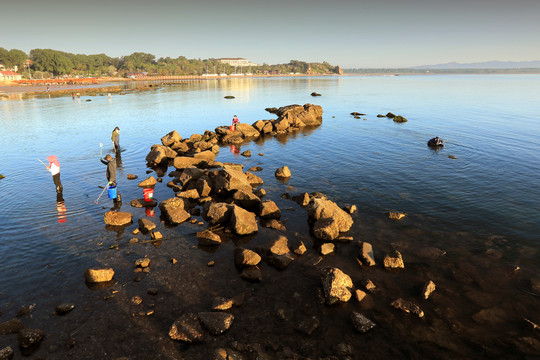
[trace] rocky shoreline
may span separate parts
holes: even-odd
[[[497,302],[487,289],[489,285],[507,283],[519,275],[519,269],[495,268],[496,280],[485,279],[477,267],[460,259],[451,267],[446,260],[448,254],[436,245],[459,241],[459,237],[438,240],[400,224],[406,214],[390,212],[376,224],[368,224],[358,217],[355,204],[338,204],[321,192],[301,192],[289,185],[298,174],[291,173],[286,164],[271,172],[287,191],[280,195],[267,193],[258,166],[244,171],[242,163],[220,163],[215,157],[224,146],[238,146],[263,136],[283,135],[322,125],[322,107],[315,105],[289,105],[272,111],[278,118],[239,125],[235,132],[226,125],[182,139],[176,130],[161,137],[161,143],[152,146],[146,158],[147,164],[155,174],[138,183],[140,188],[169,187],[173,196],[163,200],[132,199],[132,211],[107,211],[103,218],[107,228],[120,235],[129,230],[132,237],[128,243],[114,243],[100,265],[88,269],[81,277],[93,291],[87,302],[80,304],[68,302],[59,304],[51,317],[61,325],[55,332],[25,327],[29,315],[36,311],[32,305],[23,307],[15,318],[0,324],[0,336],[18,335],[17,342],[0,349],[0,359],[12,359],[18,345],[21,354],[45,357],[39,345],[50,337],[57,339],[46,347],[50,358],[102,358],[101,349],[111,359],[329,359],[449,357],[453,358],[496,357],[511,349],[517,352],[515,358],[539,354],[538,339],[526,333],[538,329],[535,319],[521,319],[528,328],[511,339],[497,342],[477,334],[488,326],[497,329],[510,320],[511,304]],[[488,268],[504,246],[502,239],[493,238],[478,261],[480,267]],[[472,313],[452,306],[461,286],[465,288],[466,297],[483,309]],[[160,223],[135,212],[140,207],[159,209]],[[386,226],[401,229],[402,238],[387,238]],[[540,283],[530,280],[529,291],[540,294]],[[381,229],[372,239],[364,235],[370,226]],[[191,232],[169,237],[170,232],[184,227]],[[61,321],[72,317],[81,324],[67,324]],[[465,323],[460,312],[473,319],[474,324]],[[83,309],[90,313],[89,319],[79,314]],[[252,157],[251,152],[243,152],[243,158]]]

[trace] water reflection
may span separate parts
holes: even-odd
[[[56,210],[57,208],[57,219],[58,223],[65,223],[67,220],[67,209],[65,205],[65,203],[62,198],[62,200],[57,200]]]

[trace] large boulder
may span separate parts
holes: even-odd
[[[165,146],[169,146],[169,147],[174,144],[181,141],[182,139],[181,137],[176,130],[173,130],[163,137],[161,139],[162,144]]]
[[[213,245],[217,245],[221,244],[221,240],[220,236],[207,229],[207,230],[202,231],[196,233],[199,245],[205,245],[203,246]]]
[[[182,223],[188,220],[192,216],[185,210],[188,208],[189,200],[184,198],[180,198],[176,197],[176,198],[167,199],[160,203],[159,207],[162,213],[167,218],[168,222],[174,225]]]
[[[349,301],[352,296],[353,284],[351,278],[347,274],[343,273],[340,269],[327,267],[322,270],[321,279],[324,294],[327,304],[331,305],[339,301],[344,302]]]
[[[189,182],[198,180],[204,173],[204,170],[202,170],[194,166],[189,166],[185,168],[177,179],[177,182],[182,186],[186,186]]]
[[[239,133],[246,139],[254,139],[259,137],[261,132],[257,130],[257,129],[250,125],[246,123],[239,123],[238,122],[237,127],[235,132]]]
[[[233,227],[235,233],[239,235],[247,235],[252,234],[258,231],[258,226],[255,214],[248,211],[238,206],[233,205],[231,216],[231,224]]]
[[[264,127],[266,123],[266,122],[262,120],[258,120],[252,124],[252,127],[260,133]]]
[[[310,219],[315,222],[320,219],[327,218],[333,218],[338,226],[339,232],[344,232],[349,231],[353,223],[352,216],[342,209],[335,203],[330,200],[325,199],[321,198],[313,198],[310,202],[308,206],[308,214]]]
[[[179,170],[184,169],[190,166],[196,166],[200,164],[206,160],[198,158],[183,156],[178,156],[174,158],[173,162],[173,166],[177,169]]]
[[[153,167],[161,164],[165,162],[169,159],[175,158],[177,155],[176,151],[168,147],[163,145],[156,144],[151,147],[151,149],[146,158],[148,165]]]
[[[219,193],[228,193],[236,190],[240,190],[251,191],[252,189],[251,185],[248,180],[245,174],[240,170],[235,170],[231,168],[226,168],[217,172],[213,179],[214,183],[214,192]]]
[[[278,114],[278,118],[275,122],[279,122],[285,118],[291,126],[297,127],[301,127],[302,125],[309,126],[317,126],[322,124],[322,115],[323,111],[321,106],[309,104],[305,104],[304,106],[296,105],[291,105],[279,108],[277,112]]]
[[[216,154],[213,152],[209,150],[205,150],[207,151],[204,151],[197,153],[194,154],[194,158],[197,159],[205,161],[208,163],[215,161],[216,157]]]
[[[251,192],[252,191],[239,190],[234,193],[233,198],[236,204],[246,209],[258,209],[260,204],[261,204],[261,199]]]
[[[252,187],[255,187],[263,184],[264,182],[261,177],[258,176],[248,171],[247,170],[245,174],[246,176],[248,181]]]
[[[195,187],[201,197],[205,197],[209,195],[212,191],[213,183],[211,179],[207,176],[205,175],[196,180]]]
[[[313,232],[315,236],[319,239],[330,241],[334,240],[334,239],[338,238],[339,234],[339,227],[338,223],[335,218],[321,218],[315,222],[313,228]]]
[[[212,203],[209,208],[205,215],[205,216],[211,225],[217,225],[215,224],[223,225],[227,223],[230,219],[231,215],[234,205],[223,203]]]
[[[111,268],[90,268],[85,271],[84,275],[85,279],[88,283],[95,283],[106,282],[111,281],[114,275],[114,270]]]
[[[276,205],[274,201],[268,200],[264,200],[260,202],[259,210],[259,214],[262,219],[279,219],[281,216],[281,212],[277,205]]]
[[[104,221],[107,225],[118,226],[122,226],[130,224],[132,220],[132,214],[127,212],[113,211],[109,211],[104,214]]]

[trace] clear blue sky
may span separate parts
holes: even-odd
[[[159,57],[215,58],[228,57],[244,57],[258,63],[285,63],[292,59],[313,62],[327,61],[344,68],[359,67],[402,67],[452,62],[521,61],[540,60],[540,0],[324,0],[150,0],[91,0],[3,0],[0,9],[0,46],[9,49],[15,48],[28,52],[34,48],[49,48],[73,53],[92,54],[103,53],[114,57],[128,55],[137,51],[149,52]]]

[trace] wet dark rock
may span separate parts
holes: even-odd
[[[280,255],[271,253],[267,255],[265,259],[268,264],[280,270],[283,270],[287,268],[292,261],[294,261],[294,257],[290,254],[289,253]]]
[[[377,325],[375,323],[363,315],[363,314],[356,312],[352,311],[351,318],[354,328],[358,331],[362,333],[365,333]]]
[[[138,267],[143,268],[147,268],[150,264],[150,259],[146,257],[145,258],[141,258],[136,260],[135,262],[135,266]]]
[[[312,92],[311,95],[312,96],[316,97],[317,96],[322,96],[322,95],[316,92]]]
[[[278,109],[275,107],[268,107],[270,108],[265,108],[265,111],[270,112],[268,113],[278,114]]]
[[[12,319],[0,324],[0,335],[12,334],[17,333],[24,328],[23,324],[20,320],[16,319]]]
[[[424,312],[415,304],[410,301],[405,300],[401,298],[399,298],[391,303],[390,305],[395,308],[403,311],[409,313],[411,313],[421,318],[422,317],[424,316]]]
[[[341,302],[345,302],[349,301],[352,295],[353,284],[351,278],[347,274],[343,273],[340,269],[328,267],[322,270],[321,279],[324,296],[327,304],[330,305],[339,301]]]
[[[273,201],[269,200],[262,200],[259,209],[259,214],[262,219],[279,219],[281,216],[281,212],[277,205]]]
[[[32,348],[36,346],[44,339],[45,333],[43,330],[31,328],[26,328],[19,331],[18,336],[18,341],[19,347],[23,349],[27,349]]]
[[[309,336],[318,328],[320,324],[320,320],[314,316],[303,320],[296,326],[296,330],[297,330]]]
[[[393,117],[393,121],[397,123],[403,123],[408,121],[407,119],[402,116],[398,116],[400,115]]]
[[[385,268],[390,269],[404,268],[404,264],[401,253],[399,251],[395,250],[391,253],[386,255],[383,262]]]
[[[244,209],[239,206],[234,205],[231,213],[231,217],[230,221],[235,233],[239,235],[247,235],[252,234],[258,231],[258,225],[257,220],[255,214]]]
[[[352,214],[356,212],[357,210],[357,206],[355,205],[348,205],[343,208],[347,213]]]
[[[84,275],[85,279],[88,283],[94,283],[107,282],[111,281],[114,275],[114,270],[111,268],[90,268],[85,271]]]
[[[217,245],[221,244],[221,239],[219,235],[207,229],[200,232],[196,234],[199,245],[206,246]]]
[[[297,240],[296,243],[291,246],[293,252],[298,255],[302,255],[306,253],[307,249],[303,242],[301,240]]]
[[[431,147],[440,147],[444,146],[444,144],[443,140],[438,137],[436,137],[429,140],[428,139],[427,145]]]
[[[250,172],[259,172],[263,170],[263,168],[259,166],[254,166],[249,169],[247,170]]]
[[[138,223],[140,230],[144,233],[150,232],[152,230],[156,228],[156,224],[154,223],[150,220],[144,218],[140,218],[138,221]]]
[[[282,179],[285,178],[290,178],[292,174],[291,173],[291,172],[287,166],[285,166],[278,168],[275,172],[275,176]]]
[[[9,360],[13,359],[14,355],[14,353],[13,349],[9,346],[6,347],[0,350],[0,360]],[[0,180],[2,178],[4,178],[0,176]]]
[[[424,285],[422,289],[421,294],[422,298],[427,299],[428,299],[435,290],[436,288],[436,286],[434,282],[430,280],[428,280]]]
[[[241,155],[245,157],[251,157],[251,152],[252,151],[248,150],[241,153]]]
[[[59,305],[58,304],[55,309],[56,314],[60,315],[64,315],[68,313],[74,309],[75,308],[75,304],[71,303],[64,303]]]
[[[237,170],[227,167],[225,169],[219,170],[212,180],[214,181],[213,191],[218,194],[223,193],[230,193],[234,191],[239,190],[251,191],[252,187],[248,180],[246,175],[241,170]]]
[[[440,257],[446,255],[446,252],[438,248],[434,247],[425,247],[418,250],[417,255],[420,257],[428,259],[435,260]]]
[[[228,95],[223,97],[226,99],[234,99],[235,97],[236,96]]]
[[[224,312],[202,312],[198,314],[199,320],[205,329],[209,331],[213,335],[219,335],[221,334],[230,328],[234,320],[234,315]]]
[[[184,314],[178,319],[173,323],[169,331],[169,337],[173,340],[181,341],[187,343],[200,343],[204,341],[204,333],[198,317],[195,313],[191,313]]]
[[[336,239],[339,235],[339,226],[337,220],[333,218],[321,218],[315,222],[313,228],[313,232],[315,236],[319,239],[329,241]]]
[[[448,158],[452,159],[456,159],[458,158],[454,155],[450,154],[449,153]]]
[[[376,264],[373,252],[373,249],[371,244],[366,242],[362,242],[360,246],[359,255],[361,261],[363,265],[369,266],[373,266]]]
[[[126,176],[128,180],[134,180],[138,178],[138,176],[134,174],[127,174],[127,176]]]
[[[281,221],[274,219],[261,219],[261,225],[266,228],[270,228],[281,231],[286,231],[286,227],[285,226]]]
[[[388,112],[386,115],[387,118],[393,118],[397,115],[392,114],[394,113]]]
[[[266,253],[270,254],[281,255],[287,254],[291,251],[290,250],[288,246],[288,239],[284,236],[279,236],[279,238],[268,243],[264,246],[263,245],[262,250]]]
[[[351,113],[350,114],[350,115],[355,116],[364,116],[367,114],[357,112],[353,112]]]
[[[250,266],[243,269],[240,275],[242,279],[254,282],[258,282],[262,281],[262,273],[259,267],[257,266]]]
[[[309,204],[310,198],[308,193],[306,192],[303,193],[298,195],[293,196],[292,199],[294,201],[300,205],[302,206],[306,206]]]
[[[482,310],[473,315],[472,318],[477,324],[484,325],[493,325],[505,323],[508,319],[508,316],[504,310],[498,307],[494,307]]]
[[[149,288],[147,291],[148,294],[154,296],[155,296],[158,294],[159,290],[156,288]]]
[[[236,247],[234,253],[235,264],[240,267],[253,266],[258,265],[261,260],[261,256],[254,251],[253,250]]]
[[[257,189],[256,191],[255,189],[253,193],[258,197],[261,198],[265,196],[266,194],[266,190],[262,189]]]
[[[5,176],[1,174],[0,175],[0,180],[5,178]]]
[[[217,311],[223,311],[228,310],[232,308],[234,304],[234,300],[226,298],[220,297],[218,297],[213,300],[212,309],[212,310]]]
[[[117,226],[123,226],[131,224],[132,220],[132,214],[127,212],[115,211],[107,211],[104,215],[104,221],[106,225]]]
[[[291,199],[291,195],[290,194],[286,192],[287,193],[283,193],[280,197],[283,199],[289,200]]]
[[[400,220],[406,216],[406,214],[398,212],[385,212],[385,214],[389,219],[396,220]]]
[[[136,208],[149,207],[154,207],[158,205],[158,203],[157,199],[151,199],[151,201],[147,201],[143,198],[139,199],[137,199],[131,200],[130,204],[131,206]]]
[[[36,304],[30,304],[28,305],[22,306],[17,313],[16,316],[19,317],[23,316],[30,312],[35,308]]]
[[[353,241],[355,239],[352,236],[340,235],[335,239],[336,242],[349,243]]]

